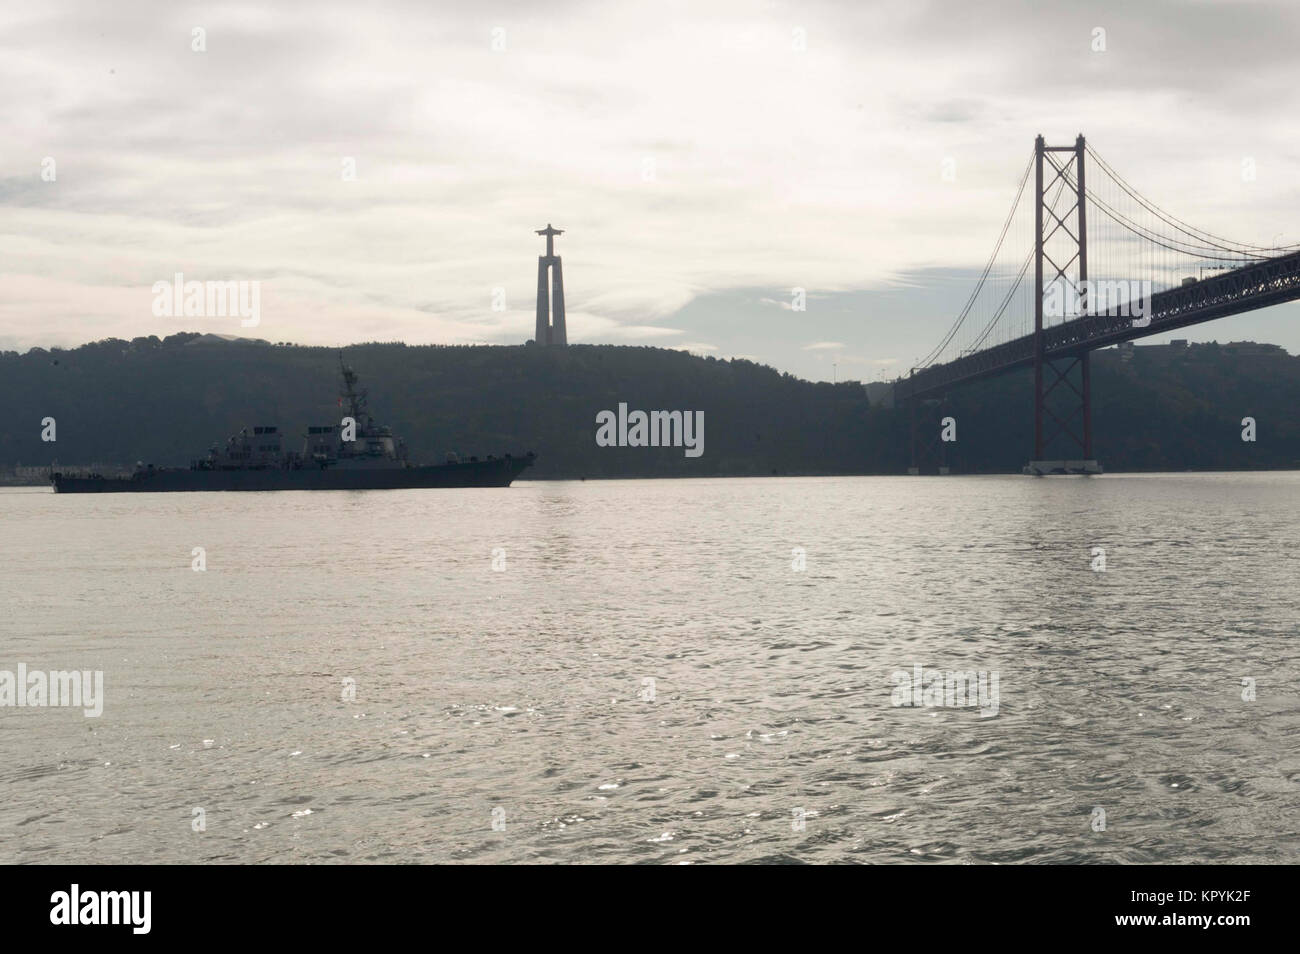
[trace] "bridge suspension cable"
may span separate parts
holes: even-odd
[[[953,325],[940,343],[929,353],[915,364],[917,368],[929,366],[946,347],[962,326],[985,283],[994,265],[1011,226],[1024,191],[1033,165],[1032,154],[1022,174],[1016,193],[993,250],[974,289]]]
[[[1300,244],[1269,247],[1238,242],[1196,227],[1166,211],[1127,182],[1090,144],[1084,143],[1082,152],[1049,149],[1046,170],[1051,179],[1042,198],[1044,213],[1043,256],[1052,265],[1062,264],[1044,286],[1060,284],[1079,293],[1085,273],[1095,289],[1100,281],[1130,288],[1141,284],[1144,295],[1203,278],[1206,272],[1220,272],[1249,265],[1300,249]],[[1037,307],[1034,283],[1025,281],[1036,252],[1038,236],[1034,235],[1034,198],[1024,202],[1035,161],[1032,154],[1019,180],[1015,196],[989,256],[961,310],[936,346],[915,364],[914,373],[1032,333]],[[1094,215],[1088,216],[1087,272],[1083,273],[1073,225],[1081,172],[1075,159],[1087,156],[1091,167],[1083,194]],[[1091,292],[1072,303],[1077,312],[1045,314],[1044,326],[1078,316],[1077,311],[1099,306]],[[1070,160],[1055,159],[1064,152]]]
[[[1032,244],[1014,280],[998,308],[977,338],[966,350],[971,351],[977,350],[987,339],[994,328],[1005,313],[1015,294],[1018,290],[1033,259],[1035,249]],[[1067,184],[1074,185],[1063,175],[1055,193],[1048,204],[1051,209],[1056,210],[1061,195]]]
[[[1244,250],[1274,252],[1298,249],[1300,245],[1290,245],[1273,248],[1236,242],[1195,227],[1162,210],[1134,188],[1095,151],[1090,144],[1085,144],[1085,151],[1122,190],[1149,211],[1178,230],[1201,241],[1210,240],[1207,244],[1226,250],[1240,251]]]
[[[1086,189],[1086,195],[1109,218],[1121,227],[1143,239],[1166,249],[1211,260],[1239,262],[1243,259],[1257,260],[1267,257],[1229,247],[1214,245],[1193,245],[1173,237],[1156,232],[1134,221],[1115,209],[1092,190]],[[1227,256],[1215,255],[1220,251],[1233,253]]]

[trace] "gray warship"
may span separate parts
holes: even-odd
[[[349,413],[339,425],[308,426],[302,452],[284,450],[278,426],[260,425],[229,438],[224,448],[214,443],[204,457],[191,461],[189,468],[161,468],[139,462],[130,477],[107,477],[97,474],[50,473],[53,489],[60,493],[317,490],[355,490],[482,487],[506,487],[535,460],[535,454],[459,458],[450,454],[445,464],[419,465],[409,462],[404,442],[394,437],[390,427],[376,423],[368,410],[367,391],[357,388],[358,376],[339,356],[343,384],[340,403]]]

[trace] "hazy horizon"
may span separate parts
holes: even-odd
[[[456,343],[371,340],[340,342],[304,342],[268,339],[254,334],[238,334],[205,330],[199,327],[179,327],[163,335],[156,335],[160,339],[178,334],[212,335],[227,341],[276,346],[312,347],[345,349],[365,346],[398,344],[408,347],[436,346],[443,347],[523,347],[528,343],[514,342],[460,342]],[[1234,338],[1221,340],[1208,336],[1197,338],[1187,334],[1187,329],[1183,329],[1184,338],[1179,338],[1179,332],[1137,340],[1131,343],[1138,348],[1166,345],[1169,340],[1186,340],[1191,344],[1213,343],[1224,346],[1236,344],[1277,345],[1290,356],[1297,353],[1276,342]],[[788,370],[773,362],[746,355],[719,355],[697,354],[696,357],[715,357],[721,360],[747,360],[811,382],[831,382],[830,378],[807,377]],[[840,383],[858,382],[864,385],[893,381],[894,375],[888,378],[857,376],[850,369],[833,377]],[[682,350],[651,343],[589,342],[574,342],[571,347],[585,345],[619,347],[662,347],[666,350]],[[23,355],[33,350],[52,351],[72,351],[97,341],[84,341],[71,346],[55,345],[35,345],[17,352]],[[1098,351],[1114,350],[1117,346],[1108,346]]]

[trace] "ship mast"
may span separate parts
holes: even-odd
[[[356,385],[359,379],[354,370],[344,363],[341,350],[339,356],[339,362],[344,384],[344,389],[341,393],[341,397],[346,401],[350,416],[366,430],[370,427],[370,421],[367,409],[367,390],[363,389],[357,390]]]

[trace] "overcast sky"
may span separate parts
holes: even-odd
[[[1079,132],[1128,180],[1172,213],[1210,231],[1255,244],[1300,243],[1300,121],[1293,113],[1300,4],[1240,2],[766,2],[282,2],[278,3],[40,2],[0,10],[0,349],[197,330],[316,344],[398,339],[413,343],[519,343],[533,335],[538,228],[554,222],[564,263],[570,341],[681,347],[718,356],[745,355],[810,378],[893,376],[935,344],[960,307],[1000,228],[1036,133],[1066,144]],[[187,278],[261,281],[261,325],[153,316],[151,286],[181,271]],[[1191,329],[1193,339],[1266,339],[1300,352],[1300,306],[1292,304]],[[794,286],[807,289],[807,311],[789,310]],[[495,287],[505,287],[507,310],[492,310]],[[344,158],[355,159],[356,180],[343,178]],[[206,51],[194,51],[194,28],[203,28]],[[41,177],[45,158],[54,159],[54,181]]]

